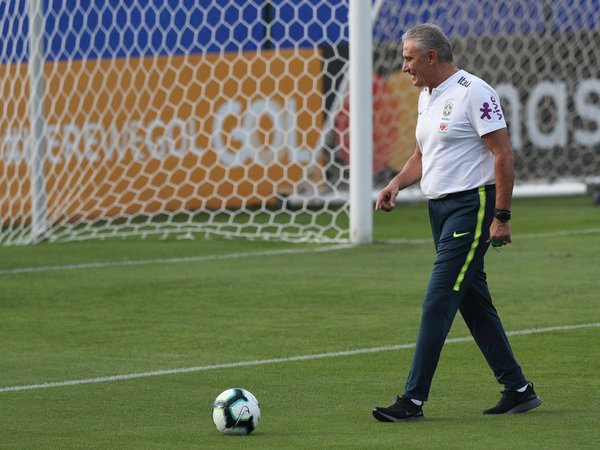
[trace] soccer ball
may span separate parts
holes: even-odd
[[[218,395],[213,404],[213,410],[212,415],[213,421],[219,431],[225,434],[231,434],[246,435],[251,433],[257,426],[260,419],[260,408],[257,400],[251,392],[241,388],[233,388],[225,391]]]

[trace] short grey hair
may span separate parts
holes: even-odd
[[[452,46],[448,38],[439,26],[429,23],[413,26],[405,32],[402,38],[403,42],[409,39],[416,41],[416,46],[424,53],[431,49],[436,50],[438,54],[440,63],[451,63],[453,60]]]

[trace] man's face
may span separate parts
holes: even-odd
[[[420,87],[428,86],[426,85],[429,80],[431,71],[430,56],[428,53],[423,53],[416,45],[415,40],[409,39],[403,43],[403,62],[402,71],[410,75],[413,86]]]

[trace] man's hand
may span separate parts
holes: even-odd
[[[498,244],[504,245],[508,244],[512,242],[511,233],[511,227],[510,222],[502,222],[498,219],[494,219],[490,227],[490,241],[500,243]]]
[[[395,206],[395,201],[399,191],[398,187],[387,185],[379,194],[376,203],[375,210],[382,210],[388,212],[393,210]]]
[[[399,191],[418,182],[421,178],[422,174],[422,155],[419,146],[416,144],[415,151],[406,163],[400,173],[397,174],[378,195],[376,203],[375,210],[382,210],[388,212],[394,209],[397,196]]]

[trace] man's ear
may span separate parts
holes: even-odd
[[[436,60],[437,62],[437,53],[434,49],[430,49],[427,51],[428,61],[431,66]]]

